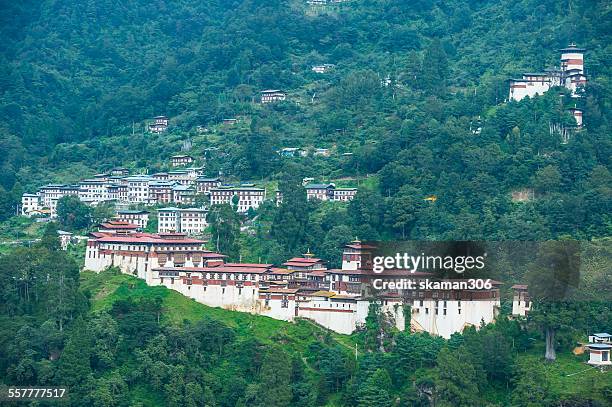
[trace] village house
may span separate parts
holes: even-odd
[[[189,155],[175,155],[171,157],[171,166],[174,167],[184,166],[192,164],[195,161],[193,157]]]
[[[37,194],[25,193],[22,195],[21,206],[21,215],[32,216],[34,211],[38,211],[42,208],[39,195]]]
[[[316,65],[311,68],[312,71],[319,74],[327,73],[328,72],[335,68],[335,65],[331,64],[323,64],[319,65]]]
[[[307,151],[303,149],[299,148],[287,147],[278,151],[278,154],[283,157],[304,157],[307,155]]]
[[[196,192],[195,187],[188,185],[175,185],[173,188],[173,202],[177,204],[188,205],[194,204],[195,200]]]
[[[236,207],[236,210],[241,213],[245,213],[250,209],[257,209],[264,200],[265,198],[265,189],[245,185],[243,186],[222,186],[210,189],[210,205],[223,204],[230,204]],[[234,202],[234,197],[237,197],[237,203]]]
[[[568,109],[570,114],[575,118],[576,124],[578,128],[582,128],[583,124],[583,115],[584,111],[581,109],[574,107],[569,109]]]
[[[212,178],[198,177],[195,181],[196,190],[198,194],[208,194],[211,188],[216,188],[221,186],[221,182],[220,178]]]
[[[140,203],[147,204],[149,201],[149,185],[153,180],[153,178],[149,176],[141,175],[139,176],[130,176],[125,178],[125,182],[127,185],[127,201],[130,203]]]
[[[79,189],[78,196],[81,201],[90,205],[96,205],[102,202],[110,200],[108,189],[110,183],[106,177],[97,177],[99,178],[86,179],[79,182]]]
[[[153,118],[153,123],[149,124],[148,128],[150,133],[161,133],[166,131],[168,127],[169,123],[169,119],[165,116],[157,116]]]
[[[158,233],[176,232],[180,233],[184,233],[188,235],[197,235],[202,234],[208,224],[206,220],[208,210],[201,208],[182,208],[168,207],[158,209]]]
[[[260,92],[261,96],[261,102],[262,104],[275,102],[282,101],[286,100],[286,94],[284,91],[280,90],[263,90]]]
[[[57,203],[59,199],[65,196],[79,196],[79,185],[50,184],[40,187],[38,191],[40,199],[40,207],[49,209],[52,218],[57,217]]]
[[[509,79],[510,87],[509,99],[519,101],[526,97],[533,97],[536,95],[541,95],[553,87],[558,86],[562,86],[570,90],[573,96],[579,96],[578,89],[585,86],[587,82],[587,78],[584,73],[584,54],[586,50],[572,44],[566,48],[561,49],[560,65],[558,68],[548,69],[543,72],[529,73],[523,73],[522,78],[514,79]]]
[[[330,150],[326,148],[316,148],[313,152],[313,156],[317,157],[315,156],[329,157],[331,154]]]
[[[116,176],[121,177],[129,175],[129,169],[121,167],[117,167],[110,170],[110,175],[112,176]]]
[[[512,286],[513,293],[512,314],[513,316],[526,317],[531,308],[532,303],[528,291],[528,286],[526,285],[517,284]]]
[[[226,118],[221,122],[225,125],[232,125],[236,124],[238,120],[235,118]]]
[[[134,224],[141,230],[145,229],[147,225],[149,220],[149,216],[150,212],[145,210],[118,210],[115,219],[124,222]]]
[[[174,197],[173,192],[174,187],[178,185],[178,183],[171,181],[154,181],[149,184],[149,204],[164,204],[173,202]]]
[[[592,341],[592,343],[587,344],[586,347],[589,351],[589,359],[587,363],[594,366],[611,366],[612,364],[611,354],[612,350],[612,344],[610,341],[610,334],[603,333],[601,334],[595,334],[595,336],[602,336],[607,337],[607,341]]]
[[[309,184],[305,186],[308,200],[315,199],[323,201],[349,201],[353,199],[357,192],[357,188],[337,188],[332,182],[327,184]]]
[[[107,188],[109,200],[120,202],[127,202],[128,198],[128,188],[127,184],[117,183],[111,183]]]

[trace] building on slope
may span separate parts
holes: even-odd
[[[403,312],[410,310],[410,330],[425,331],[448,338],[468,326],[480,326],[481,322],[490,323],[496,318],[500,302],[498,284],[487,290],[413,290],[405,292],[386,290],[372,296],[366,288],[372,286],[372,273],[362,266],[369,264],[373,247],[356,241],[345,247],[342,269],[328,269],[323,261],[314,257],[311,253],[288,260],[282,267],[275,267],[271,264],[225,263],[222,255],[203,250],[201,240],[190,239],[183,234],[147,234],[126,230],[106,230],[91,234],[88,244],[85,263],[85,268],[99,271],[111,265],[120,267],[123,272],[137,275],[151,285],[163,285],[207,305],[268,316],[290,322],[297,318],[308,318],[334,331],[347,334],[363,327],[372,301],[378,302],[382,310],[399,329],[404,329],[407,319]],[[405,271],[390,270],[375,276],[396,280],[407,276]],[[428,273],[410,273],[411,278],[424,279],[431,277]]]
[[[173,232],[184,233],[188,235],[197,235],[202,234],[208,225],[207,220],[207,210],[202,208],[185,208],[167,207],[158,209],[158,233],[164,233]]]
[[[144,280],[149,284],[153,284],[157,282],[154,277],[153,269],[168,267],[176,268],[203,267],[222,263],[225,256],[202,249],[204,241],[187,237],[185,234],[175,233],[168,233],[156,234],[137,232],[133,228],[126,225],[122,228],[116,227],[120,225],[108,223],[104,225],[99,231],[90,234],[87,243],[84,269],[98,272],[113,266],[118,267],[125,273],[132,274]]]
[[[533,97],[537,95],[541,95],[553,87],[558,86],[564,87],[571,91],[572,96],[577,97],[580,95],[579,89],[587,84],[587,79],[584,68],[584,54],[587,49],[576,47],[573,43],[569,46],[558,51],[561,53],[559,68],[548,69],[543,72],[529,73],[523,73],[521,78],[511,79],[509,81],[510,88],[509,93],[509,99],[519,101],[526,97]]]

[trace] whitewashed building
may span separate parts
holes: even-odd
[[[150,212],[145,210],[119,210],[115,218],[120,221],[129,223],[134,224],[141,230],[145,229],[148,223],[149,219]]]
[[[526,317],[530,311],[532,303],[528,291],[528,286],[526,285],[517,284],[512,286],[511,288],[513,291],[512,315],[515,316]]]
[[[42,209],[41,203],[40,202],[40,198],[38,194],[25,193],[22,195],[21,206],[21,215],[31,216],[33,212]]]
[[[184,208],[169,207],[158,209],[158,233],[177,232],[189,235],[201,235],[208,225],[206,218],[207,218],[207,210],[202,208]]]
[[[236,207],[236,210],[241,213],[245,213],[250,209],[257,209],[265,199],[265,189],[251,186],[222,186],[209,189],[210,195],[210,205],[223,204],[230,204]],[[238,197],[235,200],[234,197]]]
[[[541,95],[553,87],[558,86],[562,86],[570,90],[573,96],[579,96],[579,88],[584,87],[588,81],[584,70],[584,53],[587,51],[572,44],[566,48],[561,49],[560,65],[558,68],[548,69],[543,72],[533,73],[524,73],[521,78],[514,79],[510,79],[510,86],[509,99],[519,101],[526,97],[533,97],[537,95]]]
[[[286,92],[285,92],[281,90],[263,90],[260,92],[261,96],[261,103],[265,104],[268,103],[272,103],[286,100]]]

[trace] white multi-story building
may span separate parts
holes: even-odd
[[[201,235],[208,225],[206,218],[208,210],[201,208],[181,208],[170,207],[158,209],[158,233],[177,232],[189,235]]]
[[[40,202],[40,198],[38,194],[23,193],[21,203],[21,214],[23,215],[30,216],[35,211],[42,209]]]
[[[195,198],[196,192],[195,187],[188,185],[174,185],[172,192],[173,202],[177,204],[189,205],[195,203]]]
[[[285,92],[281,90],[263,90],[259,93],[261,93],[261,103],[271,103],[280,101],[284,101],[286,98],[286,92]]]
[[[548,69],[541,73],[524,73],[520,79],[510,79],[510,88],[509,99],[518,101],[526,97],[533,97],[536,95],[541,95],[553,87],[558,86],[562,86],[570,90],[573,96],[579,96],[579,88],[585,86],[587,82],[587,78],[584,71],[584,55],[585,49],[576,47],[573,43],[569,47],[559,50],[561,53],[560,68]]]
[[[171,157],[171,166],[174,167],[185,166],[193,163],[194,162],[194,158],[189,155],[175,155]]]
[[[166,131],[168,127],[169,123],[169,119],[165,116],[157,116],[153,118],[153,122],[148,126],[150,132],[155,133],[161,133]]]
[[[149,211],[143,210],[118,210],[117,213],[116,219],[123,222],[134,224],[141,230],[145,229],[148,223],[149,219]]]
[[[323,201],[349,201],[353,199],[357,192],[357,188],[338,188],[332,183],[327,184],[309,184],[305,186],[308,200],[315,199]]]
[[[196,192],[199,194],[208,194],[211,188],[216,188],[221,186],[221,182],[220,178],[212,178],[198,177],[195,182],[196,186]]]
[[[79,182],[79,191],[78,195],[80,200],[89,204],[94,205],[98,204],[98,203],[110,200],[109,187],[111,184],[107,179],[100,177],[101,178],[86,179]]]
[[[78,196],[79,192],[79,186],[75,185],[53,184],[49,184],[40,188],[39,189],[40,205],[44,208],[46,208],[50,210],[51,217],[57,217],[57,203],[59,199],[65,196],[72,196],[70,195]]]
[[[210,195],[210,205],[223,204],[230,204],[236,207],[237,211],[242,213],[246,212],[250,209],[257,209],[264,200],[265,198],[265,189],[248,186],[223,186],[219,187],[209,189]],[[234,197],[238,197],[235,200]]]
[[[108,232],[94,233],[90,239],[86,255],[86,268],[98,271],[110,265],[119,266],[124,272],[138,275],[152,285],[163,285],[207,305],[268,316],[277,319],[291,321],[297,317],[310,319],[334,331],[349,334],[364,325],[371,303],[377,302],[384,315],[400,330],[425,331],[448,338],[455,332],[460,332],[467,327],[477,327],[495,320],[500,306],[499,290],[497,281],[491,289],[475,290],[412,290],[402,295],[397,291],[387,290],[374,296],[368,291],[373,277],[367,266],[370,262],[373,247],[357,241],[347,245],[343,258],[343,270],[328,270],[322,261],[309,254],[303,257],[292,258],[283,265],[288,268],[274,268],[272,264],[260,264],[224,263],[223,256],[199,249],[200,241],[190,240],[181,234],[162,234],[154,235],[131,232]],[[395,279],[406,277],[405,271],[390,270],[374,276]],[[410,273],[411,278],[424,279],[432,277],[426,273]],[[405,313],[408,309],[411,313],[409,326]],[[166,208],[173,212],[177,208]]]
[[[149,202],[149,185],[153,179],[149,176],[144,176],[131,176],[124,179],[127,186],[127,202],[132,203],[140,203],[145,204]]]

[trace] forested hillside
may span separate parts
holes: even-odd
[[[0,382],[30,386],[70,386],[71,405],[96,406],[481,406],[604,406],[612,403],[611,373],[587,368],[584,356],[570,352],[588,333],[610,330],[610,232],[612,228],[612,108],[612,9],[610,2],[581,0],[356,0],[325,6],[311,6],[304,0],[44,0],[24,0],[0,5],[0,326]],[[565,302],[556,309],[536,309],[526,321],[508,319],[510,285],[537,274],[538,267],[514,270],[514,259],[504,259],[504,271],[510,271],[497,323],[456,334],[449,339],[391,329],[374,305],[363,328],[350,336],[335,335],[304,320],[295,324],[205,307],[162,287],[152,287],[112,269],[97,275],[78,272],[84,257],[83,246],[60,252],[55,222],[45,225],[15,215],[22,194],[49,182],[69,183],[121,165],[138,174],[169,170],[169,156],[182,152],[192,155],[208,176],[222,176],[224,180],[253,182],[266,188],[269,201],[242,217],[226,204],[210,218],[211,248],[226,254],[229,261],[281,263],[308,250],[337,268],[343,244],[354,239],[477,240],[581,239],[584,301]],[[508,102],[508,79],[559,64],[559,49],[573,43],[585,48],[586,87],[578,99],[559,87],[534,98]],[[58,221],[63,228],[80,234],[113,214],[106,204],[92,209],[74,199],[72,212],[61,206]],[[306,177],[359,188],[351,203],[308,201],[301,181]],[[276,152],[284,147],[329,148],[330,156],[282,157]],[[556,331],[557,361],[544,364],[544,329]],[[265,105],[258,102],[261,89],[286,90],[287,101]],[[147,121],[158,114],[170,117],[168,133],[148,134]],[[567,109],[575,106],[584,110],[584,125],[580,130]],[[317,64],[335,64],[335,69],[320,75],[310,69]],[[284,196],[282,205],[272,203],[277,186]],[[222,124],[228,118],[238,119],[235,125]],[[568,142],[556,131],[567,129]]]
[[[350,207],[341,224],[353,226],[360,237],[465,238],[543,238],[567,234],[579,237],[602,236],[610,226],[610,72],[610,7],[605,1],[355,1],[336,6],[314,8],[300,1],[246,1],[76,2],[63,0],[4,5],[2,56],[2,186],[6,192],[0,203],[3,218],[14,212],[20,193],[50,181],[68,182],[120,164],[141,171],[158,169],[190,139],[191,153],[202,160],[206,148],[217,147],[206,159],[207,173],[240,179],[276,180],[291,172],[298,178],[330,179],[376,175]],[[559,63],[557,50],[571,41],[587,48],[585,67],[590,80],[584,97],[577,100],[551,92],[535,99],[507,104],[507,79],[527,70],[539,70]],[[573,135],[567,145],[549,131],[551,123],[571,126],[573,120],[565,110],[575,104],[585,109],[585,129]],[[291,168],[274,151],[286,146],[334,148],[334,157],[296,159]],[[144,120],[160,113],[172,117],[171,133],[155,136],[143,132]],[[255,103],[260,89],[279,88],[288,91],[288,101],[270,107]],[[509,202],[511,191],[533,187],[537,200],[519,205]],[[309,69],[317,63],[335,63],[336,70],[319,76]],[[224,117],[244,117],[239,127],[216,126]],[[298,246],[303,250],[317,238],[305,236]],[[430,194],[439,199],[432,205],[421,200]],[[196,126],[209,127],[210,133],[197,134]]]

